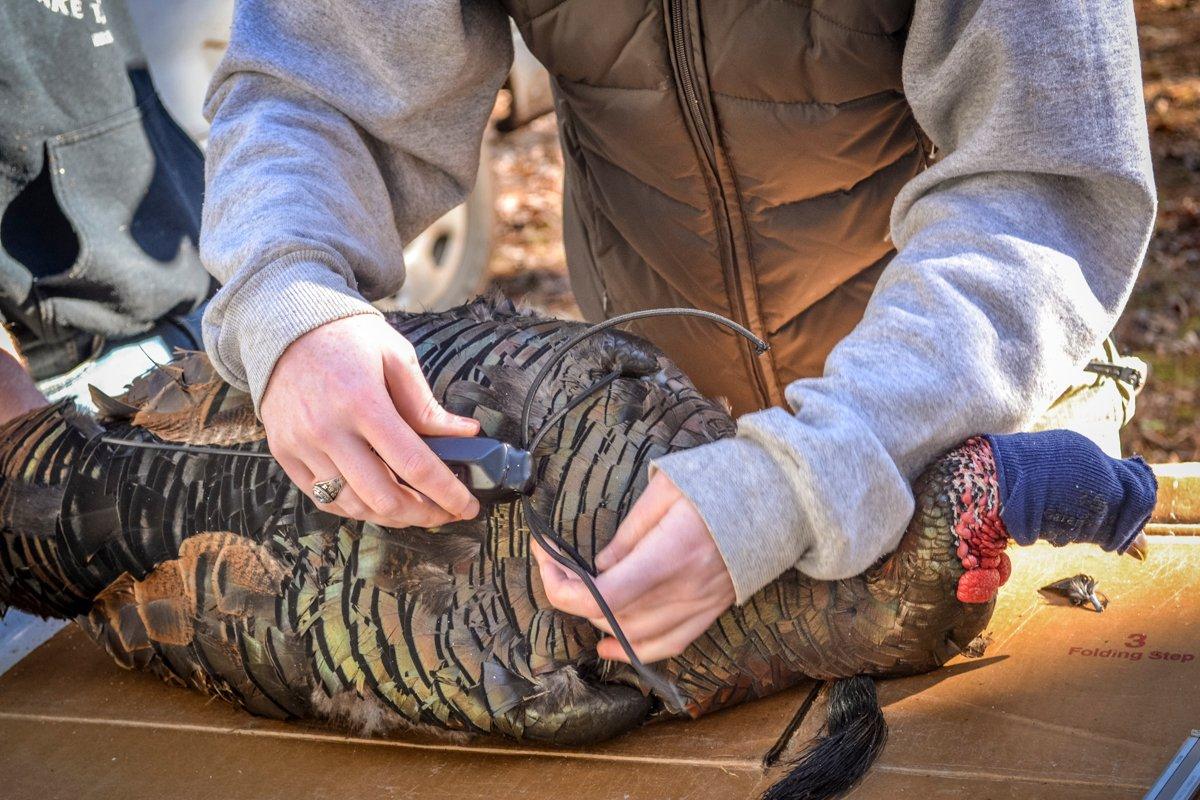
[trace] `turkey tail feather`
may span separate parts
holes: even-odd
[[[766,791],[761,800],[834,800],[845,796],[866,774],[883,750],[888,730],[878,699],[874,682],[870,677],[860,675],[836,681],[829,690],[827,716],[823,731],[795,762],[785,776]]]

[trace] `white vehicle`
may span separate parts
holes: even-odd
[[[156,86],[173,118],[202,146],[207,138],[208,124],[200,113],[208,82],[228,43],[228,33],[233,11],[233,0],[127,0]],[[378,303],[387,310],[441,310],[468,300],[482,285],[492,246],[493,196],[488,142],[485,136],[477,184],[464,203],[446,213],[405,247],[406,281],[400,292]],[[498,130],[509,131],[553,109],[548,75],[517,36],[513,36],[516,54],[507,85],[512,98],[508,116],[496,122]]]

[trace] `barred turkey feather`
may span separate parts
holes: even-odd
[[[92,398],[102,420],[108,421],[125,420],[165,441],[218,446],[257,441],[266,436],[255,414],[252,400],[248,394],[224,382],[203,353],[179,350],[171,362],[152,370],[133,380],[121,398],[111,398],[95,387],[90,387]]]
[[[135,381],[121,398],[99,396],[100,421],[61,403],[30,413],[0,430],[0,602],[46,616],[72,618],[121,664],[225,699],[254,713],[277,718],[313,718],[375,732],[414,727],[572,744],[597,742],[669,712],[633,670],[597,658],[598,632],[586,621],[561,614],[548,603],[529,549],[529,530],[518,502],[491,503],[478,518],[432,530],[392,530],[324,513],[297,489],[273,460],[238,455],[269,452],[247,396],[220,381],[202,353],[186,353]],[[965,462],[948,457],[917,482],[918,510],[895,556],[860,577],[826,583],[790,571],[723,616],[682,654],[656,667],[678,686],[691,717],[782,690],[802,680],[913,674],[935,668],[977,636],[991,614],[991,605],[956,601],[955,500],[949,488]],[[657,457],[735,434],[727,409],[703,396],[659,351],[637,337],[609,330],[579,346],[553,370],[533,400],[534,427],[608,374],[616,376],[555,423],[536,451],[533,507],[586,559],[593,560],[646,485],[648,466]],[[479,419],[485,435],[520,442],[520,412],[532,376],[581,325],[517,313],[507,305],[481,301],[444,313],[389,316],[389,322],[412,342],[435,395],[452,411]],[[223,446],[228,452],[150,449],[124,445],[119,440]]]

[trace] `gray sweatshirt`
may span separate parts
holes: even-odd
[[[858,573],[896,545],[914,508],[909,482],[939,453],[975,433],[1019,431],[1049,406],[1112,326],[1128,297],[1151,231],[1155,208],[1134,18],[1129,0],[1023,2],[1019,0],[917,0],[904,57],[903,82],[916,118],[939,152],[936,164],[907,184],[893,205],[892,236],[899,253],[885,271],[858,327],[832,351],[822,377],[796,381],[787,388],[788,406],[743,416],[737,437],[656,461],[699,508],[730,570],[739,603],[790,567],[827,580]],[[508,23],[498,3],[451,0],[312,0],[296,3],[238,0],[230,48],[211,85],[206,112],[212,122],[201,250],[206,267],[224,284],[203,320],[206,346],[222,376],[260,398],[275,362],[290,342],[319,325],[348,315],[376,313],[366,300],[393,293],[403,281],[402,244],[465,197],[476,172],[481,134],[512,57]]]

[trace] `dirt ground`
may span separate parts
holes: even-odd
[[[1138,414],[1125,433],[1127,449],[1145,454],[1149,461],[1200,460],[1200,0],[1137,0],[1146,100],[1160,204],[1156,232],[1133,297],[1116,331],[1121,347],[1140,356],[1151,365],[1150,379],[1139,400]]]
[[[1151,366],[1150,378],[1138,401],[1138,413],[1123,435],[1127,451],[1142,453],[1151,462],[1200,460],[1200,164],[1200,0],[1135,0],[1143,59],[1145,93],[1160,205],[1156,230],[1140,279],[1115,335],[1122,351],[1138,355]],[[562,165],[553,118],[546,117],[497,141],[495,162],[498,191],[497,246],[490,269],[492,284],[516,301],[541,307],[563,316],[578,316],[567,279],[561,240],[560,200]]]

